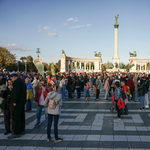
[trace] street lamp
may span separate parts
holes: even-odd
[[[37,57],[39,57],[40,49],[41,48],[37,48],[36,53],[37,53]]]

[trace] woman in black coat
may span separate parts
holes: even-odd
[[[12,81],[10,80],[8,80],[8,85],[5,89],[5,86],[1,92],[2,99],[3,97],[4,99],[3,104],[4,102],[3,108],[4,116],[5,130],[6,130],[4,134],[5,135],[9,134],[11,132],[10,127],[10,119],[12,119],[12,130],[14,130],[14,122],[15,124],[14,115],[14,109],[11,97],[12,87],[13,89]]]

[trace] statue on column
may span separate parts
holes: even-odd
[[[98,53],[95,51],[94,50],[95,56],[97,56],[101,57],[102,56],[101,52]]]
[[[129,52],[130,57],[136,57],[137,55],[136,51],[132,52],[134,53]]]
[[[65,52],[66,51],[62,50],[62,54],[65,54]]]
[[[119,14],[116,15],[118,16],[114,15],[115,19],[115,24],[117,25],[118,24],[118,20]]]

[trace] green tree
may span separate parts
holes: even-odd
[[[22,62],[23,64],[26,59],[27,61],[27,57],[22,57],[20,59]]]
[[[2,68],[2,69],[7,67],[8,66],[12,63],[15,63],[16,60],[15,55],[10,53],[6,48],[0,47],[0,68]]]
[[[127,72],[129,72],[129,63],[123,68],[126,69]]]
[[[105,71],[106,71],[106,65],[105,64],[101,64],[102,72]]]
[[[106,64],[106,68],[108,69],[112,69],[114,67],[113,64],[108,61]]]
[[[29,55],[29,56],[26,57],[27,62],[33,62],[33,57]]]
[[[61,64],[61,60],[59,60],[55,65],[55,70],[56,72],[60,72]]]
[[[119,66],[117,62],[115,62],[115,68],[119,68],[117,67]]]
[[[124,69],[125,65],[125,64],[121,62],[120,64],[119,62],[119,67],[120,69]]]

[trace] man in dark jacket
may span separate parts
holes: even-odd
[[[13,134],[10,136],[8,136],[8,139],[16,138],[20,137],[20,134],[24,132],[25,132],[25,113],[24,106],[26,102],[26,86],[22,79],[18,78],[18,75],[16,74],[12,74],[10,77],[10,78],[13,82],[12,99],[13,104],[14,108],[15,125],[14,128],[14,134]]]

